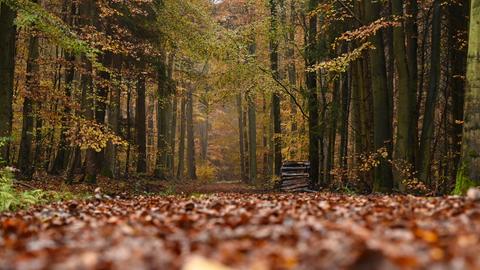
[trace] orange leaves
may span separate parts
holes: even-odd
[[[79,117],[72,117],[72,122],[73,127],[67,131],[67,136],[69,139],[71,144],[80,146],[81,149],[92,149],[99,152],[106,147],[109,142],[115,145],[126,146],[128,145],[128,143],[108,129],[108,128],[93,121],[84,119]]]
[[[20,268],[25,265],[32,269],[119,269],[268,269],[423,269],[427,268],[450,269],[457,266],[462,269],[479,269],[480,261],[477,253],[480,246],[480,220],[478,216],[480,204],[467,199],[450,197],[438,198],[419,198],[411,196],[350,196],[335,194],[236,194],[230,193],[197,197],[175,196],[140,196],[130,199],[113,199],[103,196],[87,201],[59,203],[14,214],[0,214],[0,265],[9,268]]]
[[[396,27],[401,24],[396,20],[390,21],[385,18],[381,18],[368,25],[363,26],[357,29],[343,33],[340,37],[337,38],[337,42],[342,41],[351,41],[358,40],[363,41],[374,35],[382,29],[389,27]]]
[[[434,232],[430,230],[426,230],[417,228],[417,229],[414,230],[415,235],[419,238],[423,240],[428,243],[430,243],[432,244],[437,242],[438,240],[438,235]]]
[[[366,42],[361,45],[350,52],[341,55],[337,57],[320,63],[314,66],[314,67],[306,70],[310,72],[320,70],[325,70],[329,72],[335,72],[339,73],[346,72],[350,64],[363,56],[364,52],[370,49],[374,49],[375,48],[370,42]]]

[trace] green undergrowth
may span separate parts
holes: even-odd
[[[474,187],[477,186],[475,182],[470,179],[466,174],[466,164],[462,165],[458,171],[457,175],[456,180],[455,188],[453,192],[454,195],[465,195],[465,194],[470,187]]]
[[[11,169],[7,168],[0,169],[0,212],[10,211],[14,211],[27,208],[34,205],[51,203],[51,202],[71,200],[86,197],[86,194],[80,195],[74,194],[70,192],[58,191],[46,191],[38,189],[34,190],[20,191],[15,188],[15,179]]]

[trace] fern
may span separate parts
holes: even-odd
[[[14,176],[10,168],[4,168],[0,170],[0,212],[8,211],[12,211],[28,207],[34,205],[38,204],[42,204],[54,201],[61,201],[70,200],[76,198],[74,194],[67,192],[44,191],[42,190],[17,191],[14,187]]]

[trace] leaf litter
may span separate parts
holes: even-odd
[[[352,196],[336,194],[254,194],[221,193],[194,197],[190,196],[139,196],[127,199],[98,196],[88,201],[71,201],[36,207],[15,213],[0,214],[0,269],[181,269],[185,270],[222,269],[468,269],[480,269],[480,202],[473,199],[458,197],[424,198],[409,196]]]

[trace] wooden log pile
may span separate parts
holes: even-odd
[[[281,177],[280,190],[287,192],[298,192],[309,191],[309,177],[310,163],[306,161],[287,161],[282,164],[281,173]]]

